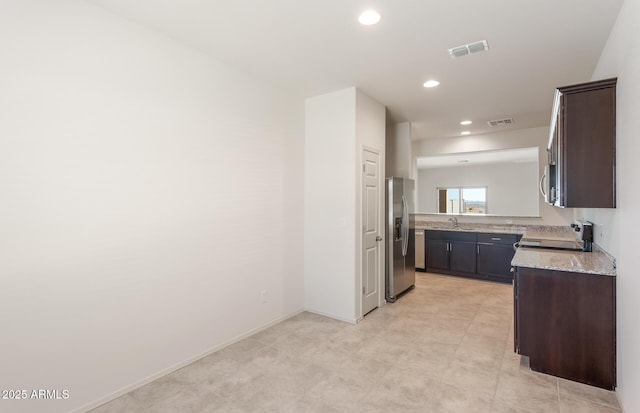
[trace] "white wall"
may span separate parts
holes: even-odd
[[[437,187],[487,187],[487,214],[534,216],[538,216],[538,165],[534,161],[526,163],[505,163],[473,165],[423,169],[418,170],[417,188],[419,186],[417,207],[417,211],[437,213],[438,197]]]
[[[305,306],[308,310],[346,321],[355,322],[355,311],[356,237],[354,231],[356,220],[356,88],[349,88],[335,92],[306,99],[305,114],[305,146],[304,251],[304,288]]]
[[[335,92],[306,99],[305,116],[305,202],[304,271],[305,309],[354,324],[361,316],[361,255],[360,251],[362,232],[360,187],[361,183],[362,147],[367,146],[379,150],[384,161],[385,129],[385,107],[355,88],[351,87]],[[381,208],[385,201],[381,196]]]
[[[403,122],[389,125],[386,132],[386,177],[400,177],[414,179],[415,174],[412,166],[415,163],[412,158],[412,127],[410,122]]]
[[[546,148],[548,140],[548,127],[539,127],[519,130],[454,138],[438,139],[426,139],[413,142],[412,153],[413,159],[423,156],[429,156],[453,153],[459,153],[492,150],[533,147],[539,147],[538,176],[542,176],[547,160]],[[489,217],[472,217],[466,216],[462,218],[461,222],[500,223],[506,223],[541,225],[569,225],[573,219],[573,210],[557,208],[545,204],[541,196],[537,196],[540,218],[509,217],[504,219]],[[429,219],[439,219],[436,217],[429,217]]]
[[[303,231],[303,101],[89,4],[70,0],[4,0],[0,8],[0,275],[2,294],[0,301],[0,389],[69,389],[68,401],[0,401],[1,411],[55,411],[83,410],[198,357],[238,337],[303,309],[302,247]],[[260,291],[268,289],[269,303],[260,304]]]
[[[637,252],[638,236],[635,224],[640,210],[640,193],[638,189],[638,160],[640,156],[640,142],[637,137],[640,126],[640,62],[640,13],[640,1],[624,1],[617,20],[592,77],[593,80],[618,76],[617,91],[617,172],[617,209],[582,209],[577,215],[595,223],[595,242],[617,258],[617,333],[618,367],[617,372],[618,396],[625,413],[640,412],[640,347],[640,330],[638,324],[640,285],[640,257]]]

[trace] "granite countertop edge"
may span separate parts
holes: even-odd
[[[615,258],[609,254],[596,244],[593,244],[593,252],[555,250],[545,249],[528,249],[518,248],[514,256],[511,264],[515,267],[522,267],[598,275],[607,276],[616,276],[616,265]],[[540,236],[539,232],[532,234],[528,230],[525,236],[535,235]]]

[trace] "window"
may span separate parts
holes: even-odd
[[[484,187],[468,188],[453,187],[449,188],[438,188],[438,213],[449,213],[458,214],[462,213],[475,214],[486,214],[487,210],[486,193],[488,188]]]

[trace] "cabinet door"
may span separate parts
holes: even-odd
[[[562,94],[558,126],[559,135],[560,187],[560,206],[590,208],[615,208],[616,204],[615,146],[616,134],[615,128],[616,122],[615,104],[616,100],[616,78],[559,88]]]
[[[481,275],[501,277],[507,279],[512,279],[511,266],[511,261],[515,253],[512,245],[490,244],[486,244],[478,243],[477,271]]]
[[[476,273],[476,242],[468,242],[450,241],[450,270],[455,272]]]
[[[530,357],[530,365],[533,370],[608,389],[615,388],[616,347],[615,342],[615,277],[527,268],[517,268],[517,343],[520,353]]]
[[[429,238],[426,242],[426,264],[427,270],[431,269],[438,270],[449,270],[449,264],[448,241],[442,240],[431,240]]]

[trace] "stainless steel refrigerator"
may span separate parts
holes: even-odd
[[[413,221],[410,216],[414,211],[413,195],[414,191],[414,180],[392,177],[386,179],[385,201],[386,241],[385,297],[388,302],[395,302],[400,294],[415,286],[415,231]]]

